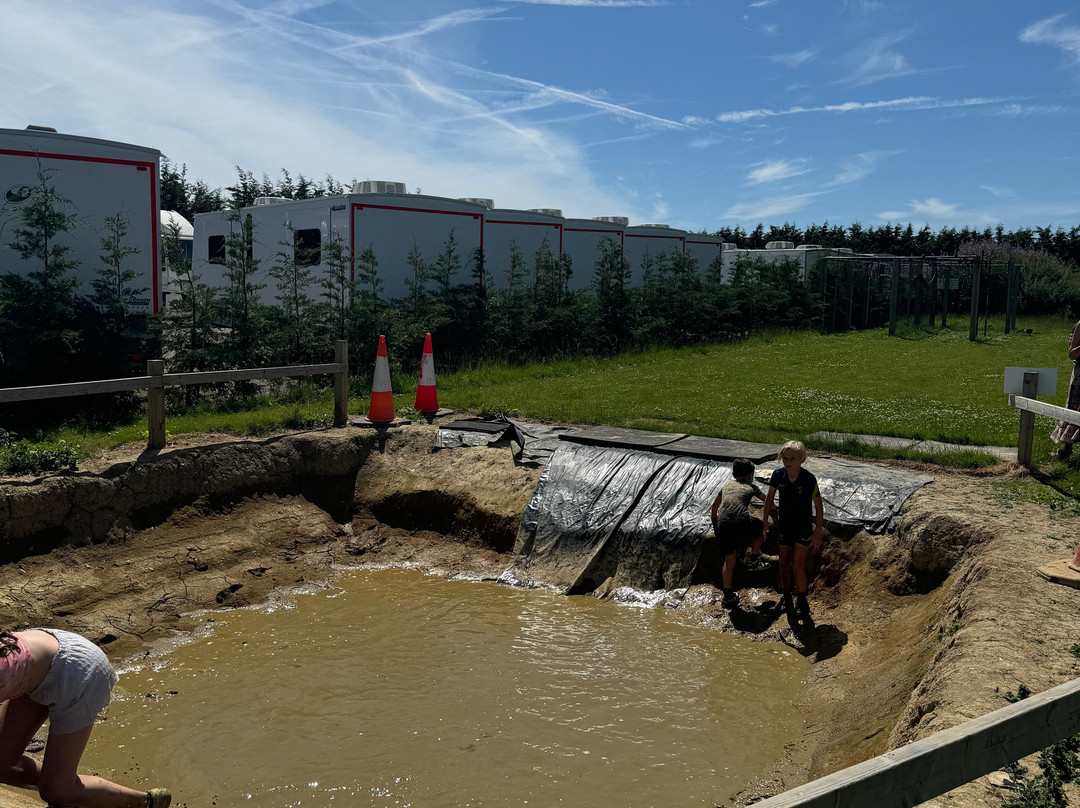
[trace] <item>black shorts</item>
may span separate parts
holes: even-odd
[[[732,519],[718,520],[715,524],[715,532],[719,546],[719,553],[721,557],[742,552],[762,531],[762,522],[760,518],[749,516],[742,519]]]
[[[810,545],[814,529],[813,524],[805,525],[785,525],[781,523],[778,532],[778,544],[781,546],[792,546],[797,545],[808,546]]]

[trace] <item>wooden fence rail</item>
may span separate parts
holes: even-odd
[[[911,808],[1053,744],[1080,731],[1080,678],[1069,682],[895,750],[754,804],[756,808]]]
[[[1028,394],[1033,397],[1009,395],[1009,405],[1021,411],[1021,423],[1017,459],[1021,465],[1030,466],[1032,459],[1034,429],[1033,431],[1034,414],[1044,415],[1065,423],[1080,425],[1080,412],[1036,400],[1033,391]],[[1029,374],[1025,374],[1025,389],[1027,386],[1027,378]]]
[[[148,394],[148,449],[163,449],[166,441],[164,395],[164,387],[288,377],[303,377],[322,374],[334,374],[335,407],[334,426],[345,426],[348,418],[348,341],[339,339],[335,344],[335,362],[325,364],[166,374],[163,360],[148,360],[147,375],[143,377],[0,389],[0,404],[105,393],[146,390]]]

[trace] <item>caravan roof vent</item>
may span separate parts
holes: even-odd
[[[768,250],[791,250],[796,248],[794,242],[788,241],[771,241],[766,244],[765,249]]]
[[[726,242],[726,241],[721,244],[721,251],[732,251],[738,249],[737,243],[733,242]]]
[[[670,225],[663,223],[645,223],[637,226],[641,227],[648,227],[662,229],[670,229]]]
[[[541,214],[558,217],[562,217],[564,212],[560,209],[544,208],[535,208],[527,210],[529,212]]]
[[[490,198],[483,198],[465,197],[463,198],[458,198],[458,201],[481,205],[488,210],[494,209],[494,200]]]
[[[809,250],[824,249],[821,245],[817,244],[800,244],[794,249],[799,250]]]
[[[352,187],[353,194],[375,194],[379,193],[396,194],[407,194],[406,188],[404,182],[397,182],[378,180],[355,181]]]
[[[285,203],[293,201],[285,197],[275,196],[261,196],[255,198],[254,203],[255,206],[260,206],[273,205]]]
[[[593,218],[594,221],[604,222],[626,227],[629,225],[629,221],[628,217],[618,216],[598,216]]]
[[[30,131],[45,132],[54,133],[58,133],[57,129],[53,127],[36,125],[27,125],[26,130]]]

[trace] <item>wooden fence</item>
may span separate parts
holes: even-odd
[[[1009,394],[1009,405],[1020,410],[1020,425],[1017,454],[1017,463],[1030,467],[1032,463],[1034,428],[1034,415],[1038,414],[1071,424],[1080,425],[1080,412],[1038,401],[1035,397],[1038,386],[1038,372],[1025,372],[1023,376],[1023,386],[1022,395]]]
[[[911,808],[1027,756],[1080,731],[1080,678],[1069,682],[895,750],[754,804],[756,808]]]
[[[164,388],[174,386],[330,374],[334,374],[334,426],[345,426],[348,418],[348,341],[336,340],[334,351],[334,362],[325,364],[169,374],[164,373],[164,360],[148,360],[147,365],[147,376],[17,388],[0,388],[0,404],[105,393],[147,390],[148,449],[163,449],[166,443]]]

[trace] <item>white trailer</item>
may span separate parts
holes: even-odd
[[[264,286],[260,294],[264,303],[274,304],[277,292],[269,272],[281,251],[288,255],[298,243],[305,248],[315,278],[307,294],[316,299],[324,290],[318,283],[328,269],[323,262],[322,246],[333,236],[340,239],[347,255],[357,256],[370,246],[376,256],[385,299],[402,298],[409,292],[405,282],[414,273],[407,260],[414,247],[424,261],[432,265],[444,251],[452,231],[460,268],[451,280],[454,285],[469,282],[475,253],[482,245],[484,207],[478,204],[436,197],[398,193],[357,193],[303,200],[260,198],[255,205],[238,210],[195,214],[192,272],[210,286],[227,287],[226,248],[229,235],[250,217],[254,237],[249,252],[258,263],[257,280]]]
[[[624,234],[624,254],[630,265],[631,285],[640,285],[643,281],[642,262],[647,254],[654,260],[664,254],[670,255],[685,251],[687,232],[682,230],[673,228],[665,224],[644,224],[628,227]]]
[[[159,248],[159,183],[161,154],[157,149],[65,134],[41,127],[22,129],[0,129],[0,260],[0,271],[22,275],[37,268],[9,246],[15,228],[20,227],[20,211],[31,202],[40,183],[39,172],[44,172],[47,183],[69,202],[69,210],[77,216],[77,227],[57,237],[69,250],[68,257],[80,263],[74,273],[81,283],[80,293],[89,296],[96,271],[102,267],[101,246],[106,218],[121,213],[127,218],[127,245],[139,251],[125,259],[123,267],[139,273],[131,287],[145,289],[133,302],[138,311],[158,313],[163,303]]]
[[[407,259],[415,249],[427,263],[433,263],[444,253],[449,235],[453,232],[460,269],[451,281],[454,285],[471,282],[476,250],[483,252],[487,281],[490,287],[506,287],[512,245],[520,248],[527,278],[533,269],[536,250],[546,241],[554,255],[569,255],[573,262],[569,288],[582,290],[592,285],[601,242],[610,239],[624,250],[630,265],[632,283],[641,283],[641,259],[646,252],[655,257],[685,251],[697,259],[701,274],[726,246],[719,237],[695,234],[661,225],[629,225],[625,217],[607,216],[590,219],[567,219],[556,209],[509,210],[495,208],[492,200],[484,198],[446,198],[404,193],[404,184],[367,180],[354,186],[352,194],[303,200],[261,198],[251,207],[195,215],[192,271],[211,286],[226,287],[226,251],[229,235],[250,217],[254,234],[249,253],[260,263],[263,302],[274,303],[276,291],[268,273],[279,251],[288,254],[294,242],[307,247],[316,279],[324,273],[319,248],[334,234],[354,260],[370,246],[377,260],[383,299],[403,298],[409,293],[405,282],[413,275]],[[317,281],[307,292],[313,298],[322,293]]]
[[[786,260],[794,261],[798,265],[800,276],[805,279],[809,271],[813,269],[820,260],[828,256],[840,254],[839,250],[824,247],[814,244],[795,245],[791,242],[775,241],[767,244],[765,249],[739,249],[733,245],[730,249],[726,243],[723,250],[723,282],[730,282],[731,274],[736,262],[741,259],[753,261],[760,260],[768,264],[776,264]]]

